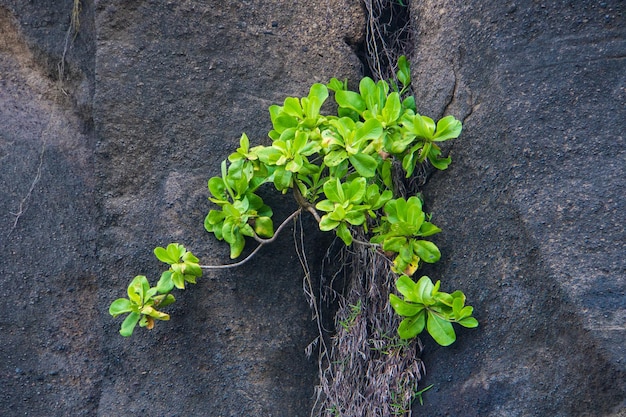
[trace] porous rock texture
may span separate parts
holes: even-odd
[[[310,414],[317,372],[316,360],[305,358],[304,349],[318,333],[302,290],[303,276],[290,231],[243,268],[207,273],[190,290],[177,294],[178,302],[170,309],[172,321],[158,323],[153,331],[138,329],[129,340],[118,335],[120,320],[109,317],[108,304],[126,294],[126,286],[135,275],[144,274],[155,284],[163,267],[151,254],[154,247],[178,240],[208,264],[228,264],[228,246],[203,231],[203,219],[210,208],[206,180],[219,173],[219,163],[237,148],[240,135],[245,131],[253,144],[268,144],[269,105],[282,102],[286,96],[304,96],[313,82],[326,82],[332,77],[358,79],[361,69],[353,50],[363,31],[363,12],[358,1],[116,1],[58,0],[36,5],[28,1],[0,1],[0,190],[1,314],[0,414],[8,416],[116,416],[144,414],[163,416],[302,416]],[[319,264],[327,243],[314,234],[307,242],[311,265]],[[292,198],[270,198],[277,222],[296,208]],[[74,4],[81,10],[71,18]]]
[[[317,374],[315,360],[307,360],[302,351],[317,333],[302,291],[302,273],[289,232],[243,268],[205,275],[194,288],[179,294],[170,320],[124,340],[106,309],[136,274],[146,274],[154,283],[163,267],[150,253],[155,246],[179,240],[208,264],[227,262],[228,249],[203,231],[202,221],[209,208],[205,180],[219,172],[219,164],[236,146],[243,131],[256,143],[267,143],[268,107],[290,95],[304,95],[312,82],[325,82],[331,77],[358,79],[360,66],[352,47],[361,41],[364,15],[358,1],[90,1],[56,0],[38,4],[17,0],[0,0],[0,298],[0,414],[10,416],[117,416],[148,413],[159,416],[308,416]],[[622,2],[440,1],[413,1],[412,18],[417,31],[413,69],[418,106],[426,116],[455,115],[464,121],[464,133],[449,149],[454,161],[448,171],[434,173],[425,190],[427,206],[444,232],[435,238],[443,253],[440,263],[424,270],[446,290],[464,289],[482,326],[475,330],[461,330],[454,346],[440,349],[425,335],[426,384],[434,384],[413,414],[429,416],[623,416],[625,391],[624,131],[626,28]],[[307,242],[310,265],[318,264],[327,244],[316,235]],[[295,207],[289,198],[268,198],[282,219]],[[74,4],[80,5],[78,19],[71,19]]]
[[[424,396],[424,406],[414,406],[414,416],[623,416],[626,412],[626,186],[626,158],[624,136],[626,121],[626,25],[623,2],[457,1],[413,1],[412,16],[416,31],[416,48],[412,63],[418,110],[436,117],[451,113],[464,121],[463,135],[448,149],[454,161],[448,171],[434,173],[423,192],[434,222],[444,230],[435,240],[442,252],[442,262],[424,271],[434,279],[441,279],[444,290],[464,289],[480,323],[479,329],[461,330],[454,346],[440,349],[424,336],[427,374],[423,386],[435,384]]]

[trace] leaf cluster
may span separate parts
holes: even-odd
[[[466,296],[460,291],[456,291],[450,294],[440,291],[440,280],[433,284],[429,277],[423,276],[416,283],[406,275],[401,275],[396,282],[396,288],[404,296],[404,300],[394,294],[390,294],[390,304],[398,315],[404,317],[398,329],[399,336],[404,339],[410,339],[421,333],[425,327],[436,342],[443,346],[448,346],[456,340],[456,335],[452,323],[457,323],[468,328],[474,328],[478,326],[478,322],[473,316],[473,307],[465,306]]]
[[[220,207],[210,211],[205,220],[205,228],[230,244],[232,258],[239,257],[248,236],[258,241],[274,235],[271,220],[272,212],[255,193],[260,185],[270,183],[280,192],[294,191],[300,203],[323,212],[318,224],[322,231],[334,231],[347,246],[353,242],[351,229],[355,227],[373,228],[372,243],[382,243],[384,250],[396,254],[395,269],[402,272],[418,267],[419,260],[434,262],[441,256],[435,244],[416,237],[427,237],[440,230],[425,220],[417,198],[392,200],[394,195],[391,168],[394,161],[398,161],[409,178],[417,164],[427,160],[438,169],[446,169],[451,159],[442,157],[437,143],[458,137],[462,124],[452,116],[443,117],[436,125],[433,120],[416,112],[414,97],[401,98],[410,83],[410,71],[405,57],[398,64],[400,86],[366,77],[361,80],[357,91],[349,90],[346,83],[333,78],[327,85],[315,83],[305,98],[287,97],[281,105],[274,105],[269,108],[273,129],[268,133],[272,143],[268,146],[251,147],[245,133],[240,140],[240,147],[222,165],[222,176],[209,179],[210,200]],[[337,114],[322,114],[322,107],[330,95],[332,90],[337,108]],[[412,226],[399,235],[397,230],[410,222]],[[381,218],[378,212],[384,208],[386,215]]]
[[[155,287],[151,287],[146,277],[141,275],[134,278],[129,285],[127,290],[128,298],[118,298],[110,305],[109,312],[113,317],[128,313],[128,315],[122,323],[120,331],[121,335],[126,337],[131,336],[136,325],[150,329],[154,328],[155,320],[169,320],[170,316],[158,310],[175,302],[175,297],[170,293],[174,287],[184,290],[186,282],[195,284],[197,278],[202,275],[202,271],[195,256],[181,245],[173,242],[166,248],[158,247],[153,251],[158,259],[170,265],[169,269],[162,274],[160,279]]]

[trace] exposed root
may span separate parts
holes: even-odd
[[[346,294],[340,300],[340,307],[335,319],[336,333],[332,340],[332,347],[318,387],[318,401],[313,415],[326,416],[356,416],[369,417],[410,415],[410,406],[418,390],[417,386],[425,370],[419,357],[422,347],[418,339],[408,341],[400,340],[396,333],[399,320],[389,304],[389,293],[394,284],[395,276],[389,269],[389,262],[383,255],[367,247],[358,245],[353,248],[349,287]]]

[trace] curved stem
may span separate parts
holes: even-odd
[[[290,221],[296,218],[301,213],[302,209],[299,208],[282,222],[275,232],[273,237],[268,239],[263,239],[255,235],[255,239],[259,244],[250,254],[240,261],[232,264],[220,265],[200,265],[200,268],[209,270],[224,269],[233,268],[238,267],[244,264],[252,258],[261,248],[267,244],[272,243],[276,239],[278,235]]]
[[[297,184],[294,184],[293,190],[294,192],[294,197],[299,206],[311,213],[317,222],[320,223],[321,219],[319,215],[315,209],[303,196],[299,190]]]

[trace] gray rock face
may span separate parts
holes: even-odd
[[[0,305],[0,408],[2,415],[61,416],[119,416],[142,412],[160,416],[308,416],[318,369],[302,352],[316,334],[302,291],[302,271],[289,233],[241,269],[207,274],[171,308],[172,320],[123,340],[106,309],[135,275],[146,274],[154,283],[163,268],[150,252],[154,247],[178,240],[207,263],[224,263],[228,250],[204,231],[201,223],[208,210],[206,180],[219,172],[218,164],[235,148],[243,131],[256,143],[265,143],[270,123],[266,107],[291,95],[303,95],[312,82],[325,82],[331,77],[358,79],[360,67],[351,46],[362,37],[363,17],[359,3],[349,0],[208,2],[204,1],[81,1],[79,20],[71,21],[73,1],[48,1],[44,6],[18,0],[0,0],[0,277],[2,301]],[[626,23],[620,1],[550,3],[421,1],[411,6],[417,33],[413,66],[418,105],[425,115],[452,114],[464,120],[464,133],[449,150],[454,160],[450,170],[432,176],[425,194],[434,222],[445,230],[437,238],[443,260],[423,272],[442,281],[444,290],[464,289],[482,327],[460,331],[456,345],[440,349],[425,336],[427,384],[435,383],[414,415],[441,416],[620,416],[626,407],[625,367],[624,152]],[[327,244],[315,234],[306,242],[311,266],[317,265]],[[285,218],[295,206],[291,199],[272,198],[277,218]]]
[[[445,230],[437,241],[443,254],[441,263],[425,271],[449,290],[464,289],[481,323],[480,329],[461,332],[460,339],[452,348],[440,349],[429,343],[426,348],[427,384],[436,384],[425,396],[425,405],[413,408],[417,415],[440,416],[614,416],[625,411],[626,330],[625,189],[626,37],[622,3],[566,2],[552,5],[529,2],[421,2],[413,7],[418,43],[413,63],[419,109],[430,115],[452,114],[464,120],[464,132],[450,150],[454,162],[447,172],[434,174],[425,191],[434,222]]]
[[[224,273],[207,273],[194,288],[178,295],[171,322],[159,323],[152,332],[139,331],[129,340],[118,335],[120,320],[113,320],[107,312],[110,301],[125,295],[125,288],[135,275],[144,274],[156,283],[162,267],[152,254],[153,247],[179,240],[208,264],[228,263],[228,249],[203,230],[203,219],[210,208],[205,181],[219,172],[219,163],[236,149],[241,132],[246,132],[253,143],[266,143],[270,123],[267,107],[291,95],[305,94],[312,82],[327,82],[332,76],[357,80],[360,66],[349,43],[357,42],[363,28],[362,11],[357,3],[254,1],[243,2],[151,1],[82,2],[77,36],[69,29],[72,2],[48,2],[45,7],[17,1],[0,5],[0,102],[0,158],[5,168],[0,174],[0,230],[2,293],[2,383],[0,402],[3,415],[128,415],[140,412],[163,416],[309,415],[318,367],[304,356],[304,349],[317,333],[302,291],[302,270],[289,232],[244,267]],[[326,242],[307,240],[311,265],[319,264]],[[295,206],[290,198],[273,200],[277,220],[286,217]],[[57,82],[57,64],[65,53],[66,62],[61,84]]]

